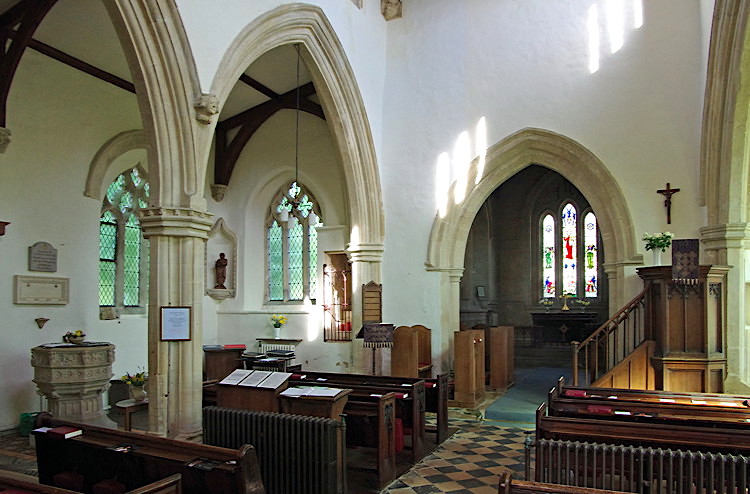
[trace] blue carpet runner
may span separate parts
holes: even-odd
[[[516,368],[514,373],[515,383],[507,392],[488,407],[485,411],[485,419],[502,422],[535,424],[535,411],[541,403],[546,402],[549,390],[554,387],[561,376],[565,377],[566,382],[572,381],[570,368],[542,367],[529,367],[527,368]]]

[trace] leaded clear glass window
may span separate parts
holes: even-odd
[[[277,194],[271,206],[266,225],[267,253],[267,298],[269,302],[301,302],[309,298],[314,304],[317,297],[317,227],[321,226],[319,210],[312,195],[303,185],[293,182]]]
[[[147,304],[148,256],[148,241],[143,238],[137,214],[140,209],[148,206],[149,186],[143,170],[138,166],[118,176],[109,186],[102,204],[100,222],[99,253],[99,306],[125,308],[142,308]]]
[[[548,212],[542,213],[540,225],[540,288],[543,298],[554,298],[567,294],[577,297],[595,298],[599,296],[598,280],[599,264],[598,226],[595,214],[589,211],[584,214],[582,220],[574,203],[565,203],[556,215]]]

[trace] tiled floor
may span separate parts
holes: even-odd
[[[459,429],[438,448],[381,492],[389,494],[425,494],[432,493],[485,494],[496,493],[500,470],[511,469],[515,478],[524,479],[524,442],[527,429],[521,427],[531,428],[534,424],[504,424],[482,420],[477,410],[451,409],[450,427]],[[36,475],[36,463],[33,449],[29,444],[28,438],[14,434],[0,435],[0,469],[28,475]],[[136,417],[135,426],[141,420],[148,419],[144,417]]]
[[[500,472],[506,469],[511,470],[516,478],[524,478],[524,442],[526,435],[525,430],[517,427],[501,427],[490,422],[474,421],[451,422],[451,426],[460,427],[458,431],[441,446],[393,483],[381,492],[392,494],[417,494],[440,493],[471,494],[496,494]]]

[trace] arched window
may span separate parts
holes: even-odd
[[[148,241],[142,237],[140,225],[137,216],[138,211],[148,206],[149,188],[143,169],[136,167],[118,176],[108,187],[101,209],[99,248],[100,255],[99,266],[99,306],[116,307],[122,309],[145,307],[148,293]]]
[[[582,221],[574,204],[569,202],[564,204],[557,217],[550,213],[543,213],[541,220],[540,244],[541,250],[541,285],[542,297],[553,298],[568,294],[578,297],[591,298],[598,297],[598,272],[599,268],[598,247],[598,228],[595,214],[590,211],[585,213]]]
[[[317,226],[320,226],[320,213],[312,195],[302,186],[294,182],[280,191],[272,203],[266,224],[267,234],[267,301],[272,302],[300,302],[308,298],[315,304],[317,296]]]

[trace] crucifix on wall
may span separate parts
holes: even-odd
[[[672,189],[669,182],[666,183],[666,188],[657,190],[656,192],[665,196],[664,204],[667,209],[667,223],[671,225],[671,206],[672,202],[671,199],[672,195],[680,191],[679,188]]]

